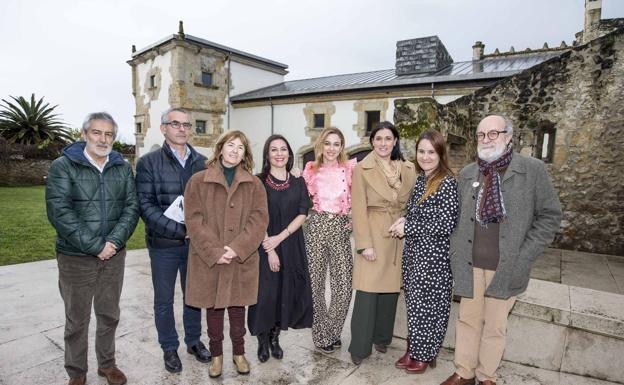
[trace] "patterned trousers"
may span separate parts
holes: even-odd
[[[341,338],[341,334],[348,311],[352,294],[352,276],[353,262],[350,237],[349,217],[324,213],[312,213],[305,227],[305,242],[312,287],[313,311],[312,337],[315,346],[322,347],[329,346]],[[328,309],[325,298],[326,276],[329,265],[331,299]]]

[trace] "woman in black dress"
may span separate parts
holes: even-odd
[[[282,359],[283,351],[279,344],[280,330],[307,328],[312,326],[312,301],[310,280],[305,249],[304,236],[301,227],[307,216],[309,205],[309,197],[303,178],[290,175],[294,156],[290,146],[286,139],[280,135],[271,135],[264,144],[262,173],[258,174],[264,184],[267,194],[269,213],[269,224],[266,237],[260,248],[260,265],[258,303],[248,309],[248,324],[250,332],[258,338],[258,358],[261,363],[269,359],[269,351],[274,358]]]

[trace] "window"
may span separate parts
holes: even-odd
[[[155,75],[151,75],[150,78],[150,88],[155,88]]]
[[[201,83],[203,86],[212,86],[213,84],[212,73],[208,72],[202,72],[202,76]]]
[[[142,125],[139,121],[139,123],[136,123],[135,128],[136,126],[136,133],[142,133]]]
[[[541,124],[536,133],[536,144],[534,150],[534,157],[542,160],[546,163],[552,163],[554,157],[555,143],[555,136],[556,130],[554,126],[551,122],[546,121]]]
[[[325,126],[325,114],[314,114],[314,128],[324,128]]]
[[[375,124],[380,122],[380,111],[365,111],[366,117],[366,135],[370,134]]]
[[[206,132],[206,121],[204,120],[196,120],[196,125],[195,123],[196,129],[196,133],[201,134],[205,134]]]

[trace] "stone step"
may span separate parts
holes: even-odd
[[[507,343],[503,360],[548,370],[585,376],[597,379],[623,383],[624,377],[624,295],[538,280],[531,279],[528,290],[519,297],[509,317]],[[407,338],[407,327],[404,297],[402,292],[397,311],[395,326],[395,337]],[[443,346],[454,350],[455,340],[455,324],[459,306],[458,302],[453,302],[448,330]]]

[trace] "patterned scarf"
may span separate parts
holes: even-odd
[[[386,178],[388,185],[392,189],[393,197],[395,200],[402,185],[401,174],[400,175],[401,167],[401,162],[398,160],[390,160],[389,162],[385,162],[378,157],[373,151],[376,163],[379,165],[382,172]]]
[[[497,159],[489,163],[479,158],[477,160],[480,174],[483,175],[483,182],[478,194],[477,202],[476,215],[477,221],[483,226],[487,226],[488,223],[497,223],[502,221],[506,216],[502,193],[500,188],[501,184],[500,171],[506,169],[512,160],[513,152],[512,146],[508,146],[507,150]]]

